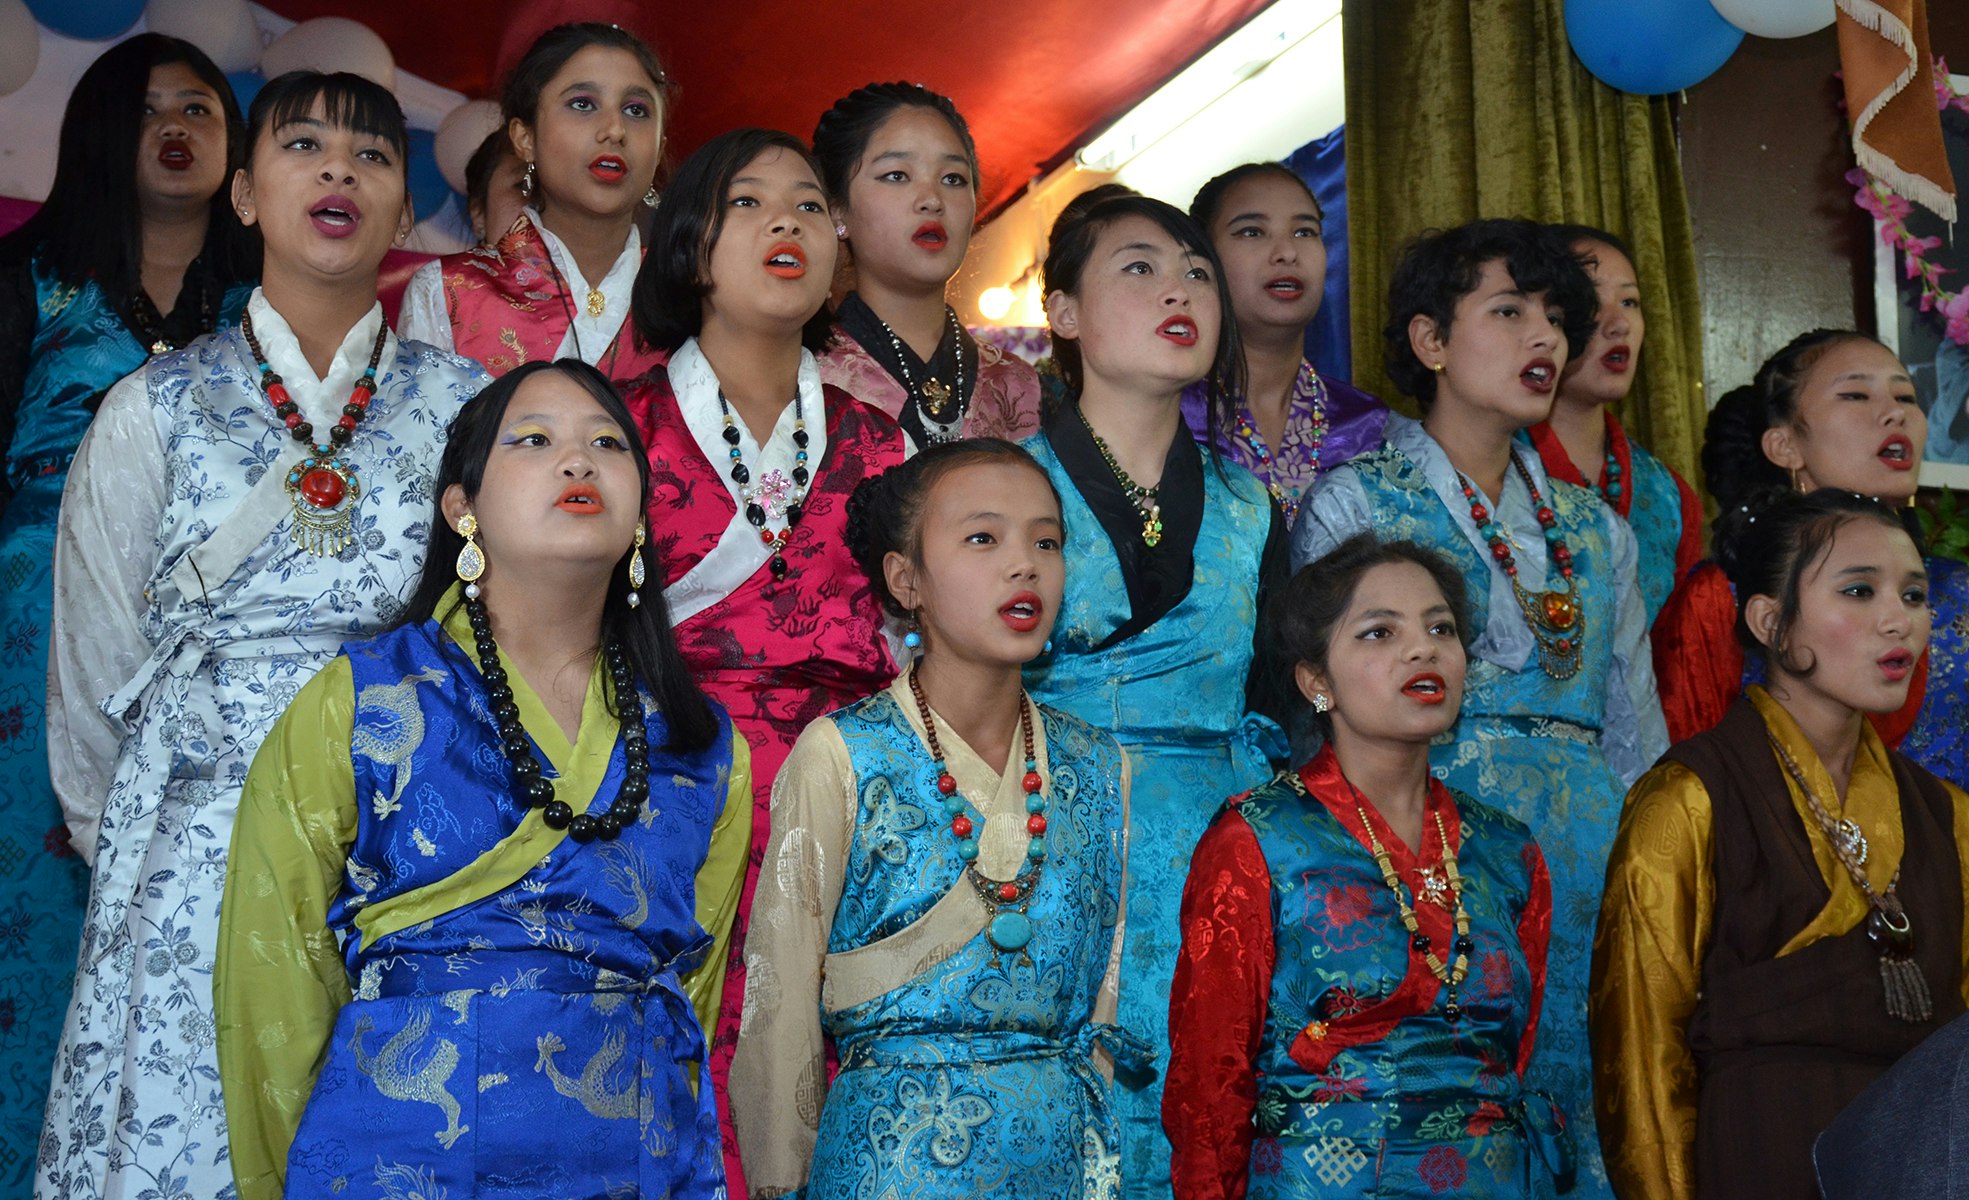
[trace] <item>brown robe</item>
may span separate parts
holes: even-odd
[[[1697,1200],[1818,1200],[1811,1143],[1847,1103],[1905,1053],[1964,1010],[1961,994],[1963,897],[1950,794],[1942,782],[1891,749],[1888,755],[1899,787],[1905,844],[1897,892],[1913,923],[1916,956],[1933,1000],[1933,1017],[1916,1025],[1888,1016],[1876,952],[1861,924],[1780,958],[1776,953],[1831,900],[1779,764],[1768,748],[1766,725],[1748,699],[1739,699],[1714,729],[1675,746],[1667,755],[1696,774],[1709,795],[1714,815],[1715,910],[1710,946],[1702,964],[1702,991],[1688,1030],[1699,1082],[1695,1159]]]

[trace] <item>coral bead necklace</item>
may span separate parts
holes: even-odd
[[[1500,569],[1504,572],[1536,642],[1540,667],[1551,679],[1571,679],[1580,669],[1587,619],[1576,594],[1572,552],[1557,528],[1557,515],[1545,500],[1515,450],[1509,460],[1526,487],[1545,540],[1550,563],[1562,586],[1535,594],[1521,584],[1513,548],[1501,523],[1496,522],[1473,483],[1459,471],[1456,475],[1472,519]]]
[[[1028,845],[1024,862],[1012,880],[993,880],[977,867],[982,819],[974,821],[954,776],[949,773],[934,722],[917,672],[911,669],[908,683],[933,757],[937,790],[950,820],[950,832],[956,840],[966,874],[987,910],[986,936],[993,950],[992,961],[995,966],[1001,955],[1016,955],[1032,962],[1027,947],[1034,931],[1027,910],[1041,876],[1046,855],[1047,803],[1036,761],[1031,704],[1023,690],[1020,695],[1020,728],[1025,769],[1021,785],[1026,798]]]
[[[242,317],[241,331],[259,371],[261,386],[278,419],[282,420],[293,439],[311,452],[288,473],[285,484],[294,512],[293,541],[316,556],[338,554],[352,540],[353,510],[363,491],[356,470],[341,453],[368,409],[376,387],[376,374],[388,331],[387,323],[381,323],[364,372],[356,382],[338,420],[329,428],[327,442],[314,443],[314,426],[304,418],[279,374],[273,371],[257,339],[250,312]]]

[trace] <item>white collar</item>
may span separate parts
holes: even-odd
[[[721,384],[694,337],[684,342],[671,356],[667,365],[668,379],[680,412],[699,447],[744,515],[740,486],[730,478],[730,446],[723,437],[724,423],[719,403]],[[785,405],[762,448],[742,419],[733,421],[740,438],[738,447],[752,476],[750,488],[760,488],[774,470],[789,478],[797,457],[792,435],[796,418],[794,404]],[[802,348],[796,380],[808,438],[806,465],[812,478],[825,456],[827,420],[819,365],[811,353]]]
[[[359,376],[366,370],[380,329],[384,340],[378,371],[395,357],[398,339],[385,327],[381,303],[376,304],[347,332],[324,377],[317,377],[288,321],[265,299],[262,289],[255,287],[245,308],[268,366],[279,375],[304,418],[314,425],[320,439],[325,440],[327,428],[339,417]]]

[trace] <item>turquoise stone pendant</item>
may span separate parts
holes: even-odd
[[[1004,912],[995,915],[989,923],[987,935],[996,950],[1002,953],[1015,953],[1024,951],[1032,935],[1032,925],[1028,916],[1020,912]]]

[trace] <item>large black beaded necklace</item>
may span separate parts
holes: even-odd
[[[565,830],[577,842],[612,841],[637,820],[649,790],[649,757],[643,705],[621,644],[612,641],[605,650],[622,722],[625,754],[625,778],[614,800],[602,815],[576,814],[568,803],[555,797],[554,784],[544,776],[522,723],[506,670],[501,665],[483,600],[469,595],[464,600],[491,709],[498,730],[501,750],[511,764],[525,808],[542,810],[542,821],[552,829]]]

